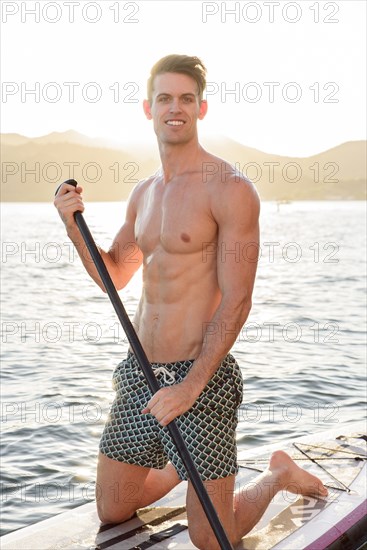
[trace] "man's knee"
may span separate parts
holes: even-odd
[[[113,460],[100,453],[98,462],[96,488],[96,498],[97,512],[100,519],[103,523],[119,523],[131,518],[139,507],[143,490],[145,480],[149,472],[147,469]]]
[[[215,535],[209,526],[207,530],[204,526],[193,528],[189,526],[189,532],[190,538],[195,547],[196,547],[200,550],[222,550]]]
[[[98,516],[101,522],[106,523],[120,523],[131,518],[139,507],[140,497],[139,485],[131,481],[127,482],[100,483],[96,483],[96,503]]]
[[[126,507],[118,507],[116,504],[112,506],[106,502],[101,499],[97,501],[97,513],[99,518],[102,523],[121,523],[130,519],[135,515],[137,508],[132,506]]]
[[[236,531],[233,507],[233,503],[235,476],[227,476],[229,477],[204,482],[207,491],[229,540],[234,544],[236,541]],[[189,482],[187,504],[187,510],[189,531],[190,537],[194,545],[201,550],[221,550],[220,546],[214,533],[204,513],[201,505],[191,484]]]

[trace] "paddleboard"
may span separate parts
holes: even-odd
[[[324,500],[302,497],[284,491],[277,494],[256,527],[244,537],[237,548],[243,550],[327,550],[347,549],[354,550],[361,547],[367,539],[366,501],[367,453],[364,425],[360,423],[337,427],[332,430],[274,445],[270,445],[244,451],[239,454],[240,471],[236,480],[236,488],[245,491],[246,483],[251,483],[266,466],[270,453],[277,449],[282,449],[289,453],[299,465],[320,477],[329,490],[329,497]],[[100,525],[93,502],[6,535],[0,539],[1,550],[192,550],[196,547],[191,542],[188,534],[185,507],[186,482],[183,482],[153,506],[138,511],[136,517],[119,525]]]

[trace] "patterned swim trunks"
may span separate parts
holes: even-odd
[[[121,362],[116,368],[113,375],[113,384],[116,394],[100,442],[100,451],[109,458],[123,462],[140,466],[161,469],[170,461],[183,481],[187,478],[186,471],[173,443],[166,427],[161,427],[153,415],[140,413],[151,397],[151,393],[134,354],[129,352],[127,359]],[[237,424],[237,410],[242,401],[243,381],[240,368],[232,355],[228,354],[193,406],[184,414],[176,418],[176,422],[197,469],[203,480],[214,480],[238,473],[235,432]],[[188,360],[171,363],[151,363],[161,387],[180,382],[185,378],[194,361]]]

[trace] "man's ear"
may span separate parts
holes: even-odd
[[[143,102],[143,107],[145,115],[146,116],[148,120],[151,120],[153,118],[151,112],[151,108],[150,103],[149,101],[145,99]]]
[[[201,100],[199,113],[198,118],[200,120],[201,120],[205,117],[206,113],[207,115],[208,105],[206,100]]]

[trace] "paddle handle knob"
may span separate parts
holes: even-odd
[[[69,179],[63,182],[63,183],[59,185],[55,192],[55,194],[56,196],[61,186],[64,183],[71,185],[73,185],[75,188],[78,185],[76,180],[74,179]]]

